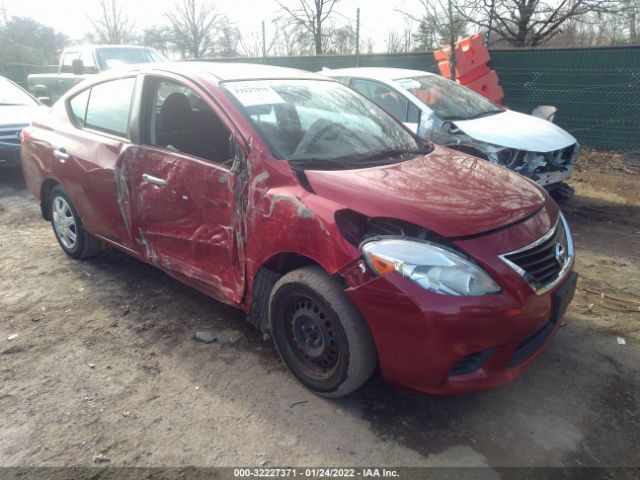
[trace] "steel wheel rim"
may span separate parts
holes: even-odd
[[[336,327],[338,319],[335,313],[329,311],[316,300],[305,295],[296,294],[288,297],[284,303],[284,310],[286,325],[286,337],[292,353],[299,366],[306,375],[319,379],[325,379],[331,377],[338,368],[340,352]]]
[[[76,221],[70,206],[64,198],[58,196],[53,200],[52,214],[54,229],[59,240],[65,248],[72,250],[76,246],[77,240],[77,228]]]

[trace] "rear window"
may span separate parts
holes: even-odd
[[[128,130],[129,118],[135,83],[136,79],[132,77],[108,81],[94,86],[77,94],[68,101],[69,116],[74,124],[79,127],[85,127],[122,137],[128,138]]]
[[[90,89],[88,89],[81,92],[69,100],[69,107],[71,118],[74,124],[78,126],[84,126],[84,122],[86,115],[86,110],[89,97]]]

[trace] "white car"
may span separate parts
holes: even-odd
[[[20,133],[43,108],[37,99],[19,86],[7,78],[0,76],[0,167],[20,167]]]
[[[319,73],[340,81],[367,97],[403,123],[422,138],[444,146],[471,154],[509,168],[535,181],[557,195],[566,198],[570,197],[574,191],[563,182],[571,176],[579,145],[574,137],[558,126],[546,120],[506,109],[497,105],[475,92],[441,76],[423,71],[392,68],[347,68],[343,69],[324,69]]]

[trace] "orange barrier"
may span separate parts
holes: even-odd
[[[475,34],[456,42],[454,51],[456,63],[455,78],[460,84],[468,87],[495,102],[500,104],[504,94],[498,82],[497,74],[486,65],[490,59],[490,55],[484,44],[482,34]],[[447,78],[451,78],[451,73],[449,59],[451,50],[448,46],[434,53],[441,75]]]

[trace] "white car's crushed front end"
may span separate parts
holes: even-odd
[[[490,161],[502,165],[530,178],[550,190],[564,189],[563,196],[570,196],[572,192],[563,184],[572,174],[574,165],[580,148],[575,138],[557,125],[542,119],[512,111],[507,110],[500,113],[475,119],[445,122],[444,128],[449,130],[445,132],[439,132],[435,135],[454,148],[464,146],[481,151]]]

